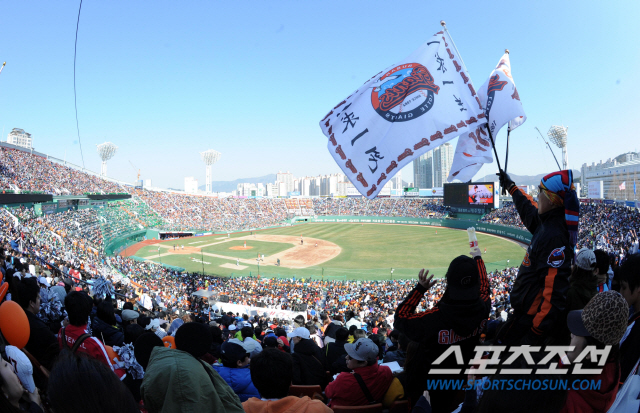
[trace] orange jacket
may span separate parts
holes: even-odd
[[[310,399],[307,395],[301,398],[293,396],[288,396],[278,400],[263,400],[253,397],[242,403],[245,413],[333,413],[333,411],[321,401]]]

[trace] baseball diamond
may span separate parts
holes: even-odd
[[[286,277],[307,278],[338,277],[357,280],[389,279],[394,268],[393,278],[415,278],[421,268],[428,268],[439,277],[444,275],[452,256],[468,254],[467,233],[459,230],[408,225],[388,225],[344,223],[312,223],[259,231],[253,235],[243,232],[233,234],[230,238],[220,240],[218,235],[199,237],[197,247],[189,247],[189,255],[180,250],[173,251],[174,240],[160,241],[152,245],[146,245],[136,251],[136,246],[127,249],[127,255],[134,255],[143,259],[184,268],[190,272],[203,272],[202,263],[190,260],[191,256],[203,256],[212,263],[204,266],[204,272],[211,275],[228,276],[258,275],[258,263],[256,259],[260,255],[259,274],[264,277]],[[499,269],[522,262],[525,252],[517,242],[490,235],[478,233],[479,245],[488,252],[483,256],[489,270]],[[236,266],[236,259],[246,268],[242,270]],[[246,240],[247,250],[235,248],[243,246]],[[181,239],[187,245],[191,239]],[[300,235],[305,242],[300,245]]]

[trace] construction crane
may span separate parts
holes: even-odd
[[[131,165],[134,169],[135,172],[137,169],[137,176],[136,183],[139,182],[140,178],[140,169],[136,167],[135,166],[131,161],[129,161]]]

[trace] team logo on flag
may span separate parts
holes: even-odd
[[[554,268],[558,268],[564,263],[565,257],[565,252],[564,254],[565,247],[563,246],[564,247],[554,249],[551,253],[548,258],[547,264]]]
[[[417,118],[426,113],[431,109],[434,103],[434,95],[438,93],[440,87],[435,85],[433,76],[425,66],[417,63],[410,63],[397,66],[387,72],[372,86],[371,101],[373,108],[381,117],[390,122],[403,122]]]

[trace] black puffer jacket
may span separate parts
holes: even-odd
[[[302,339],[295,344],[292,356],[293,360],[293,385],[319,385],[324,389],[328,382],[326,371],[328,371],[326,358],[323,352],[312,339]]]
[[[121,330],[114,327],[108,324],[96,316],[93,317],[91,325],[92,335],[97,338],[101,341],[103,341],[105,345],[112,346],[123,346],[124,340],[124,334]]]
[[[337,373],[350,371],[346,365],[346,361],[345,356],[347,355],[346,351],[344,347],[347,342],[345,341],[337,341],[329,343],[325,346],[325,351],[327,359],[327,363],[330,371],[333,376]]]

